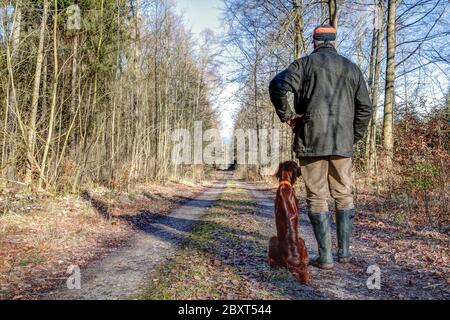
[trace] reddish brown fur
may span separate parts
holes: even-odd
[[[293,274],[296,279],[302,283],[307,283],[310,279],[307,267],[309,260],[308,254],[304,240],[299,237],[298,230],[298,200],[295,195],[293,188],[285,184],[280,184],[275,199],[275,216],[277,232],[277,236],[273,236],[269,242],[268,262],[271,267],[285,267]],[[286,180],[293,186],[298,176],[300,176],[300,169],[296,163],[292,161],[287,161],[280,164],[276,177],[281,181]]]

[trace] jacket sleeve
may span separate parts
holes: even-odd
[[[293,113],[291,108],[289,105],[287,98],[287,92],[295,92],[299,89],[302,84],[302,74],[303,72],[300,60],[296,60],[285,70],[280,73],[270,82],[269,91],[271,101],[275,108],[276,112],[278,116],[282,122],[286,122],[293,117]]]
[[[356,90],[355,97],[355,106],[354,129],[354,142],[357,142],[363,138],[366,132],[370,119],[372,106],[366,83],[364,79],[363,75],[361,71],[359,71],[359,77],[358,86]]]

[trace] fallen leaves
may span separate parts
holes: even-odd
[[[92,195],[102,200],[114,214],[114,219],[107,221],[98,214],[89,202],[75,195],[54,196],[46,194],[29,194],[13,193],[1,194],[0,215],[0,299],[32,299],[40,292],[47,291],[67,278],[66,271],[68,266],[74,264],[82,267],[91,261],[105,255],[126,242],[135,231],[127,220],[118,218],[124,216],[134,216],[139,223],[144,223],[153,213],[142,215],[137,209],[165,214],[203,189],[201,185],[185,185],[178,183],[171,183],[167,186],[143,186],[134,194],[121,193],[99,188],[92,191]]]
[[[355,225],[355,234],[364,240],[366,244],[377,250],[381,254],[390,254],[396,264],[407,267],[413,270],[424,270],[434,276],[446,279],[450,274],[450,240],[448,236],[442,233],[419,230],[409,227],[401,226],[379,221],[373,217],[368,217],[364,215],[357,218]],[[420,274],[420,271],[415,272]]]

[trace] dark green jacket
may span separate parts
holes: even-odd
[[[293,148],[298,157],[325,156],[335,155],[349,157],[353,156],[353,144],[363,137],[367,128],[371,113],[371,103],[366,84],[361,71],[355,64],[338,54],[332,45],[321,45],[311,54],[295,61],[284,71],[280,73],[271,81],[269,89],[271,100],[281,121],[285,122],[291,118],[293,114],[287,100],[287,92],[294,92],[294,105],[296,113],[304,115],[293,130],[295,134]]]

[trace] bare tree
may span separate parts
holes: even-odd
[[[366,140],[366,163],[368,172],[373,175],[374,173],[376,157],[377,127],[377,114],[379,91],[379,85],[381,65],[381,56],[383,36],[383,1],[375,1],[376,5],[373,24],[374,24],[372,39],[369,81],[370,79],[370,89],[372,104],[372,113]]]
[[[38,104],[41,80],[42,68],[44,56],[44,48],[45,34],[47,22],[48,10],[48,0],[43,0],[43,9],[40,28],[39,35],[39,41],[36,62],[36,67],[35,71],[31,105],[31,110],[28,127],[27,152],[28,167],[27,167],[25,179],[25,183],[29,185],[32,181],[33,167],[36,163],[34,152],[35,148],[36,130],[36,117],[38,108]]]
[[[337,29],[338,23],[338,10],[337,1],[335,0],[328,0],[329,19],[329,24],[335,28],[336,29]]]
[[[386,70],[385,93],[384,109],[383,128],[383,146],[385,149],[387,156],[387,164],[389,168],[392,164],[394,141],[393,133],[394,117],[395,93],[395,69],[396,59],[395,61],[396,53],[396,0],[388,0],[388,11],[387,32],[386,36],[387,42],[387,55]]]

